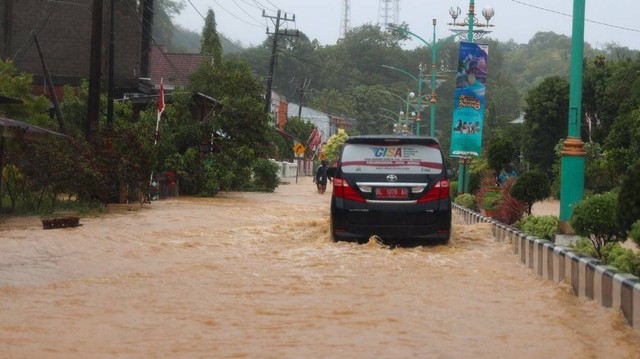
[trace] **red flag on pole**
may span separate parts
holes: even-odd
[[[164,96],[163,84],[162,81],[161,81],[159,93],[158,104],[158,112],[161,113],[163,112],[165,107]]]
[[[324,132],[325,131],[320,131],[320,133],[317,133],[313,143],[311,147],[312,147],[312,150],[315,150],[321,143],[323,138]]]
[[[314,141],[317,134],[318,128],[316,127],[315,126],[307,141],[307,146],[311,145]]]

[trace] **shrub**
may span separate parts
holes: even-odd
[[[573,244],[569,246],[572,249],[578,253],[589,257],[594,257],[596,256],[594,248],[590,240],[586,238],[580,238]]]
[[[453,202],[461,206],[469,209],[474,210],[476,209],[475,198],[472,194],[468,193],[458,195]]]
[[[486,157],[474,157],[471,161],[470,167],[468,168],[469,174],[468,193],[476,193],[482,186],[483,180],[488,170],[491,175],[493,181],[492,185],[495,184],[495,172],[491,171],[487,163]]]
[[[457,198],[458,194],[458,181],[451,181],[450,184],[450,194],[453,199]]]
[[[634,223],[630,231],[629,236],[635,243],[640,244],[640,220],[639,220],[635,222]]]
[[[485,195],[484,200],[483,208],[489,210],[497,210],[499,207],[500,202],[502,199],[502,192],[500,191],[486,191]]]
[[[640,256],[631,249],[623,248],[620,243],[614,242],[616,243],[609,243],[602,248],[602,255],[606,264],[616,267],[620,271],[626,273],[630,273],[637,276],[640,276]]]
[[[577,234],[589,238],[593,245],[597,259],[602,259],[602,255],[601,251],[603,246],[608,243],[626,240],[626,231],[619,227],[616,220],[617,195],[612,192],[602,194],[596,194],[576,204],[573,210],[572,216],[570,220],[570,224]]]
[[[260,191],[273,192],[278,185],[279,181],[277,174],[278,172],[278,168],[276,164],[266,159],[259,159],[254,162],[253,168],[253,182],[256,189]]]
[[[546,175],[538,170],[531,170],[521,175],[517,180],[511,189],[511,195],[515,198],[528,204],[527,212],[530,216],[532,205],[536,202],[547,198],[550,194],[550,184]]]
[[[515,223],[521,219],[527,210],[527,204],[511,196],[510,191],[515,182],[515,178],[509,178],[502,186],[502,197],[499,203],[498,213],[493,217],[495,218],[503,223],[510,225]]]
[[[535,236],[541,238],[552,240],[554,234],[557,233],[559,220],[558,217],[550,215],[546,215],[542,216],[529,216],[525,218],[522,222],[521,226],[524,233]]]

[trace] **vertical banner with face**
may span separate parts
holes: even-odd
[[[459,62],[457,73],[452,126],[451,155],[456,157],[473,155],[479,157],[482,145],[483,116],[485,105],[485,95],[488,55],[488,45],[468,42],[460,42]]]

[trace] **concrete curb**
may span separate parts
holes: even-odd
[[[616,268],[602,264],[598,260],[575,253],[569,248],[555,244],[550,241],[527,235],[522,232],[457,204],[453,204],[453,211],[468,224],[487,222],[491,224],[492,234],[497,241],[509,241],[512,246],[513,254],[519,256],[521,262],[544,279],[553,281],[557,283],[564,282],[570,284],[576,296],[596,301],[605,307],[621,311],[628,324],[640,332],[640,278],[627,273],[620,273]]]

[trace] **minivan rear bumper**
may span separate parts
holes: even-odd
[[[415,244],[442,243],[449,242],[451,227],[451,210],[442,210],[437,215],[437,219],[433,224],[427,225],[393,225],[387,224],[383,225],[369,224],[365,225],[346,222],[343,216],[333,213],[331,217],[331,233],[335,241],[356,241],[362,243],[367,242],[371,236],[375,235],[381,239],[384,243],[393,244]]]

